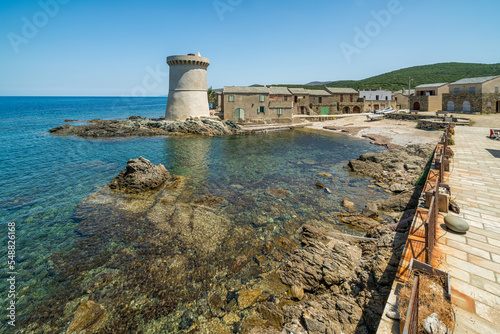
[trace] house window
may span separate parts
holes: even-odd
[[[228,100],[230,102],[234,102],[234,95],[229,95]]]
[[[460,91],[460,89],[458,88],[454,88],[454,93],[459,93]]]
[[[499,93],[499,87],[495,87],[495,93]]]
[[[350,102],[353,102],[353,96],[351,93],[350,98]]]
[[[265,102],[265,96],[264,95],[260,95],[259,100],[261,102]]]
[[[266,106],[261,106],[260,108],[259,106],[258,113],[265,113],[266,108],[264,107]]]
[[[476,91],[475,87],[469,87],[469,93],[476,93]]]
[[[489,107],[493,106],[492,105],[492,104],[489,100],[487,103],[488,108]]]
[[[387,97],[386,95],[385,100],[388,100],[388,96]]]
[[[322,97],[318,97],[318,103],[322,103]]]
[[[376,95],[376,99],[378,102],[379,98],[379,95]]]
[[[280,108],[277,109],[277,114],[278,116],[282,115],[282,109]]]
[[[343,94],[341,94],[340,97],[340,102],[343,102]]]

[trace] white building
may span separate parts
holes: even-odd
[[[387,101],[392,100],[392,93],[391,91],[381,90],[362,90],[364,91],[360,91],[360,97],[365,99],[367,101]]]

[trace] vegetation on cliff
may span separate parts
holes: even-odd
[[[411,67],[397,70],[360,80],[345,80],[333,81],[327,84],[328,87],[346,87],[363,90],[366,89],[382,89],[395,91],[408,88],[408,81],[411,76],[412,80],[411,87],[429,83],[453,82],[464,78],[500,75],[500,63],[494,64],[460,63],[449,62],[451,63],[441,63]],[[325,86],[317,85],[282,85],[289,87],[302,87],[310,89],[323,89]]]

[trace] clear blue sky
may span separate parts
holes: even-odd
[[[178,1],[156,0],[141,1],[125,0],[43,0],[39,1],[3,0],[0,4],[1,59],[0,76],[0,95],[141,96],[159,96],[168,94],[168,67],[164,61],[167,56],[199,51],[211,60],[208,75],[208,86],[265,84],[360,79],[406,67],[442,62],[500,63],[499,22],[500,0],[461,1],[397,0],[286,0],[200,0]],[[363,39],[356,31],[370,32]],[[372,12],[381,13],[378,23]]]

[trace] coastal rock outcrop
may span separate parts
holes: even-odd
[[[79,222],[77,229],[80,237],[71,253],[53,256],[54,269],[85,295],[63,295],[61,323],[67,324],[80,317],[77,307],[88,300],[95,300],[99,305],[86,305],[97,318],[95,328],[84,321],[81,326],[103,332],[281,333],[284,329],[298,333],[370,333],[375,331],[391,286],[406,236],[362,214],[332,213],[326,219],[308,220],[306,225],[299,217],[287,216],[288,212],[275,210],[275,204],[252,218],[241,215],[241,206],[259,205],[253,198],[242,193],[249,183],[235,184],[227,189],[197,192],[186,177],[172,175],[162,166],[153,164],[143,157],[129,161],[126,168],[113,181],[85,199],[78,205],[75,215]],[[286,183],[269,186],[258,189],[272,204],[293,201],[296,188]],[[367,239],[339,233],[331,221],[352,225],[365,232]],[[403,191],[394,197],[394,208],[403,206],[407,192]],[[324,178],[323,182],[334,190],[336,180]],[[373,209],[385,208],[390,204],[376,203]],[[307,181],[312,194],[320,193]]]
[[[284,283],[296,288],[300,287],[306,291],[308,297],[296,303],[283,306],[284,320],[284,328],[299,333],[366,333],[375,331],[384,308],[386,297],[389,292],[406,237],[403,233],[396,233],[385,227],[381,226],[371,229],[367,236],[377,238],[372,239],[355,238],[339,234],[329,233],[310,225],[304,225],[302,235],[304,247],[295,251],[279,270],[280,277]],[[334,331],[327,331],[328,327]]]
[[[134,193],[142,192],[148,190],[152,190],[157,188],[170,178],[170,174],[162,164],[156,165],[153,164],[148,160],[140,156],[138,159],[130,159],[127,164],[126,169],[122,171],[113,179],[109,185],[111,189]]]
[[[385,150],[378,153],[367,153],[362,155],[357,159],[350,160],[346,168],[355,173],[366,176],[372,177],[378,181],[389,185],[390,188],[393,184],[398,184],[393,186],[394,192],[401,192],[405,190],[407,186],[411,186],[426,166],[433,151],[435,146],[430,144],[423,144],[419,145],[411,145],[405,148]]]
[[[234,134],[240,132],[240,127],[231,120],[222,121],[216,118],[191,118],[184,121],[167,121],[163,119],[154,119],[136,116],[132,116],[123,121],[115,120],[103,120],[97,119],[88,121],[88,124],[77,126],[68,124],[50,129],[49,132],[56,135],[74,135],[82,137],[95,138],[143,136],[151,136],[175,134],[197,134],[211,136],[218,136]]]
[[[345,168],[357,174],[374,178],[378,186],[395,195],[385,199],[368,203],[364,209],[363,214],[368,217],[375,217],[382,213],[386,214],[394,219],[404,218],[412,215],[414,212],[418,203],[418,196],[420,193],[420,186],[415,186],[415,182],[422,173],[429,162],[435,146],[431,144],[419,144],[415,145],[411,145],[405,148],[385,150],[378,153],[367,153],[362,155],[357,159],[351,159]]]

